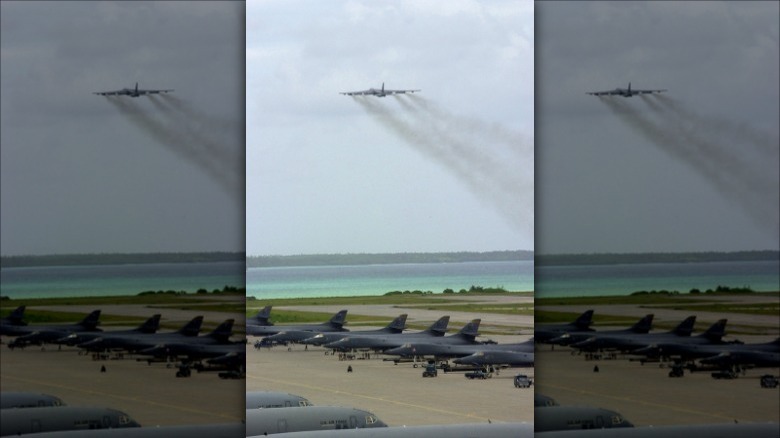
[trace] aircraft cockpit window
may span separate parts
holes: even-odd
[[[378,422],[378,418],[372,415],[368,416],[366,416],[365,421],[367,425],[369,425],[374,424]]]
[[[621,416],[616,416],[618,415],[610,417],[612,421],[611,421],[613,425],[618,425],[622,424],[624,420],[623,419]]]
[[[302,400],[298,402],[300,407],[311,406],[312,406],[312,402],[311,404],[308,400]]]
[[[121,425],[125,425],[130,423],[130,419],[129,416],[125,415],[120,415],[118,419],[118,424]]]

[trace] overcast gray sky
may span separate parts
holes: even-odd
[[[533,3],[529,1],[368,1],[290,1],[272,0],[247,2],[246,102],[247,120],[247,254],[398,252],[533,249]],[[338,92],[379,88],[383,82],[388,89],[422,89],[415,96],[350,98]]]
[[[1,239],[2,255],[117,252],[242,251],[244,247],[243,65],[244,47],[244,4],[239,2],[1,2],[2,109]],[[133,87],[137,81],[140,88],[175,89],[170,98],[106,98],[91,93]]]
[[[710,251],[778,249],[778,146],[779,94],[778,2],[542,2],[536,4],[536,173],[536,251],[542,253],[684,251]],[[597,98],[584,92],[626,87],[630,81],[633,88],[668,89],[661,97]]]

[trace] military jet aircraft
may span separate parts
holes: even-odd
[[[544,343],[551,339],[562,335],[565,333],[589,331],[587,332],[593,332],[594,330],[589,327],[592,322],[592,318],[594,311],[591,309],[584,312],[572,322],[563,324],[539,324],[535,326],[534,335],[534,339],[538,342]]]
[[[780,337],[771,342],[754,344],[720,344],[698,345],[690,345],[686,348],[680,350],[680,354],[686,359],[698,358],[701,363],[708,365],[714,365],[724,369],[728,369],[737,366],[776,367],[780,366]]]
[[[528,352],[509,351],[495,350],[487,350],[485,351],[480,351],[470,355],[454,359],[453,362],[457,364],[466,365],[484,366],[491,365],[506,365],[512,367],[534,367],[534,352]]]
[[[498,352],[533,353],[534,349],[534,343],[533,339],[520,343],[497,344],[493,343],[489,344],[465,344],[459,343],[453,344],[448,340],[456,335],[446,337],[438,338],[422,342],[407,343],[399,347],[385,350],[383,354],[392,355],[398,355],[406,357],[420,356],[433,356],[437,359],[459,358],[468,356],[482,352]]]
[[[633,427],[633,424],[627,420],[619,413],[606,409],[588,406],[572,406],[550,405],[552,406],[536,407],[534,411],[534,425],[536,433],[554,431],[593,429],[618,428],[628,428]]]
[[[144,90],[138,88],[138,83],[136,83],[134,88],[124,88],[120,90],[113,91],[99,92],[94,92],[93,94],[104,96],[128,96],[134,98],[145,95],[158,94],[162,93],[166,93],[175,91],[171,89],[151,90]]]
[[[342,92],[339,94],[351,96],[360,95],[370,95],[378,97],[384,97],[388,95],[404,94],[409,93],[409,94],[421,91],[422,90],[386,90],[382,82],[382,87],[379,89],[370,88],[370,89],[362,91],[346,92]]]
[[[361,438],[400,438],[415,437],[438,438],[504,438],[508,437],[519,438],[534,438],[534,423],[498,423],[486,422],[481,423],[405,426],[386,427],[382,428],[322,430],[314,431],[293,432],[285,434],[284,438]]]
[[[264,341],[271,342],[300,342],[304,344],[315,345],[323,345],[327,343],[334,342],[344,337],[343,332],[328,332],[315,334],[310,331],[292,331],[286,330],[264,338]],[[356,331],[350,331],[348,336],[374,335],[400,333],[405,329],[405,325],[407,314],[403,314],[396,318],[383,328],[374,330]]]
[[[351,337],[347,335],[343,338],[337,341],[323,345],[326,348],[344,351],[349,351],[353,349],[371,349],[379,351],[397,347],[409,342],[425,342],[434,339],[442,339],[445,333],[449,320],[449,316],[443,316],[427,329],[421,332],[415,333],[406,333],[375,335],[370,336],[366,335]],[[477,335],[478,323],[475,326],[473,321],[462,328],[458,337],[453,339],[452,343],[473,343],[474,339]]]
[[[83,433],[85,429],[140,427],[138,423],[125,413],[114,409],[99,407],[87,407],[59,406],[55,407],[8,409],[0,409],[0,436],[15,435],[56,431],[79,430]]]
[[[649,332],[652,326],[653,314],[648,314],[631,327],[627,329],[596,332],[576,332],[566,333],[556,338],[549,339],[548,343],[559,345],[571,345],[589,338],[598,333],[599,336],[605,336],[619,334],[623,334],[638,333],[645,334]]]
[[[668,341],[673,342],[685,337],[689,337],[692,333],[696,318],[695,316],[689,316],[671,331],[660,333],[636,333],[632,332],[614,333],[607,333],[603,334],[596,332],[586,339],[570,345],[573,348],[583,351],[591,351],[609,349],[615,349],[623,351],[627,351],[645,346],[654,343]]]
[[[634,350],[629,348],[631,354],[641,355],[652,358],[677,356],[684,357],[691,346],[699,345],[720,344],[725,344],[722,338],[725,334],[726,319],[721,319],[708,328],[705,332],[695,336],[686,337],[668,338],[649,343],[642,341],[641,337],[633,341]]]
[[[176,332],[168,333],[146,333],[139,331],[129,332],[106,332],[101,336],[76,345],[89,351],[101,351],[111,349],[117,350],[136,351],[152,347],[158,344],[168,342],[197,342],[201,339],[213,339],[209,337],[198,337],[204,316],[196,316]],[[220,339],[225,339],[232,334],[232,326],[233,320],[228,320],[209,335],[216,336]]]
[[[617,88],[613,90],[607,91],[587,92],[586,94],[598,96],[612,95],[616,95],[624,97],[630,97],[635,95],[650,94],[656,94],[661,93],[667,91],[666,89],[654,90],[639,90],[631,88],[631,83],[629,83],[627,89]]]
[[[270,391],[246,391],[246,409],[258,409],[290,407],[301,407],[312,406],[312,403],[306,398],[292,394],[282,392]]]
[[[387,427],[387,425],[371,412],[347,407],[321,406],[310,406],[302,408],[252,409],[246,410],[246,436],[258,436],[268,434],[308,431],[320,431],[325,430]]]
[[[0,409],[19,408],[46,407],[61,406],[65,405],[60,398],[47,394],[30,392],[0,391]]]
[[[342,310],[338,312],[327,322],[319,324],[306,324],[286,325],[264,326],[253,325],[247,324],[246,329],[246,334],[254,336],[267,336],[276,334],[282,331],[297,331],[320,332],[348,332],[349,330],[343,327],[346,318],[347,310]]]
[[[21,325],[2,325],[2,335],[18,336],[9,346],[24,346],[30,343],[39,343],[43,341],[51,341],[65,337],[70,334],[78,332],[101,333],[101,329],[97,328],[101,311],[95,310],[89,314],[79,322],[74,324],[63,324],[41,325],[37,324],[20,326]]]

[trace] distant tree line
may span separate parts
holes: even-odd
[[[515,250],[517,251],[465,252],[419,253],[380,253],[368,254],[364,253],[334,254],[270,256],[250,256],[246,258],[247,267],[280,267],[303,266],[335,266],[381,264],[474,262],[487,261],[510,261],[533,260],[533,251]]]
[[[224,262],[229,261],[244,262],[246,253],[240,252],[193,252],[191,253],[107,253],[85,254],[5,256],[0,257],[0,268],[46,266],[68,266],[101,265],[172,263]]]
[[[733,261],[780,261],[780,251],[764,250],[760,251],[714,252],[659,253],[615,253],[593,254],[561,254],[555,255],[537,254],[535,258],[535,266],[578,265],[599,265],[622,264],[653,263],[681,263]]]

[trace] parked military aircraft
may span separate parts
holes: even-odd
[[[334,342],[344,337],[343,332],[328,332],[315,334],[310,331],[294,331],[286,330],[264,338],[264,341],[275,342],[300,342],[304,344],[319,345],[324,345],[325,343]],[[374,330],[356,331],[349,331],[349,337],[354,336],[400,333],[405,329],[405,325],[407,314],[402,314],[389,323],[388,325],[382,328]]]
[[[268,391],[246,391],[246,409],[274,408],[291,407],[301,407],[312,406],[312,403],[306,398],[292,394],[282,392]]]
[[[125,413],[114,409],[98,407],[85,407],[60,406],[54,407],[7,409],[0,410],[0,436],[27,434],[55,431],[78,430],[112,428],[141,427],[138,423]]]
[[[273,335],[282,331],[298,331],[321,332],[348,332],[349,330],[343,327],[346,318],[347,310],[342,310],[338,312],[327,322],[319,324],[307,324],[285,325],[265,326],[251,325],[247,324],[246,329],[246,334],[254,336],[266,336]]]
[[[584,340],[598,333],[600,336],[604,336],[620,334],[640,333],[645,334],[649,332],[652,326],[653,314],[648,314],[628,329],[603,331],[597,332],[576,332],[566,333],[560,336],[548,340],[548,343],[560,345],[570,345]]]
[[[528,352],[507,351],[495,350],[487,350],[474,353],[468,356],[460,357],[453,360],[454,363],[464,365],[486,366],[489,365],[507,365],[511,367],[534,367],[534,352]]]
[[[388,95],[402,94],[418,92],[422,90],[386,90],[383,83],[381,88],[377,89],[371,88],[367,90],[350,92],[342,92],[339,94],[351,96],[360,95],[372,95],[378,97],[384,97]]]
[[[588,332],[593,332],[594,330],[589,327],[592,322],[592,316],[594,312],[592,309],[586,311],[576,318],[573,322],[562,324],[536,324],[534,331],[534,339],[538,342],[544,343],[551,339],[558,337],[566,333],[587,331]]]
[[[19,408],[46,407],[61,406],[65,405],[60,398],[47,394],[31,392],[3,391],[0,394],[0,409]]]
[[[158,438],[184,437],[189,438],[244,437],[244,423],[221,423],[219,424],[207,424],[139,427],[116,429],[103,429],[68,431],[50,432],[32,435],[36,438]]]
[[[327,438],[331,437],[378,438],[399,438],[414,437],[437,438],[505,438],[509,437],[516,438],[532,438],[534,434],[534,423],[488,423],[451,424],[441,425],[403,426],[379,428],[344,430],[330,430],[295,432],[284,434],[285,438]]]
[[[686,352],[690,346],[698,345],[719,344],[725,344],[722,338],[725,334],[726,319],[720,319],[704,332],[695,336],[663,339],[652,343],[643,342],[639,337],[634,343],[634,349],[631,349],[631,354],[641,355],[649,357],[658,357],[685,356]]]
[[[713,423],[709,424],[651,426],[616,429],[599,429],[546,432],[536,435],[540,438],[677,438],[705,437],[710,438],[741,438],[745,437],[758,438],[775,438],[780,436],[780,424],[776,423]]]
[[[534,425],[536,433],[542,432],[572,430],[590,429],[621,428],[633,427],[633,425],[620,414],[614,411],[601,408],[586,406],[556,406],[537,407],[534,411]]]
[[[93,94],[104,96],[128,96],[134,98],[145,95],[158,94],[163,93],[167,93],[175,90],[169,89],[164,89],[156,90],[152,89],[148,90],[138,89],[138,83],[136,83],[134,88],[124,88],[119,90],[102,92],[94,92]]]
[[[664,89],[656,90],[639,90],[631,88],[631,83],[629,82],[627,89],[617,88],[613,90],[607,91],[587,92],[587,94],[592,95],[598,96],[611,95],[617,95],[625,97],[630,97],[635,95],[650,94],[656,94],[668,91]]]
[[[327,348],[343,351],[349,351],[353,349],[363,349],[383,350],[398,347],[408,342],[425,342],[435,338],[440,339],[444,336],[449,320],[449,316],[443,316],[427,329],[421,332],[415,333],[406,333],[375,335],[371,336],[366,335],[353,337],[346,336],[340,340],[323,345]],[[453,338],[460,339],[465,344],[467,337],[471,337],[472,341],[477,336],[478,322],[475,328],[473,322],[468,324],[462,329],[460,333],[463,338]],[[454,339],[452,343],[458,343]]]
[[[35,324],[22,326],[18,325],[3,325],[2,330],[4,335],[13,336],[18,336],[9,346],[24,346],[34,341],[39,343],[38,338],[47,341],[51,341],[65,337],[73,333],[79,332],[99,333],[103,331],[97,327],[101,311],[95,310],[89,314],[79,322],[74,324],[59,324],[43,325]],[[36,336],[27,336],[34,334]]]
[[[780,367],[780,337],[771,342],[754,344],[725,344],[691,345],[679,350],[681,355],[686,359],[698,359],[702,364],[713,365],[726,369],[737,366]]]
[[[338,430],[347,429],[387,427],[377,416],[367,411],[346,407],[320,406],[310,406],[302,408],[254,409],[246,409],[246,436],[256,436],[270,434],[306,431]]]
[[[660,333],[637,333],[633,332],[609,333],[594,332],[586,339],[569,345],[575,349],[591,351],[607,349],[615,349],[623,351],[628,351],[648,345],[652,343],[669,341],[673,342],[682,338],[689,337],[692,333],[696,318],[695,316],[689,316],[671,331]]]

